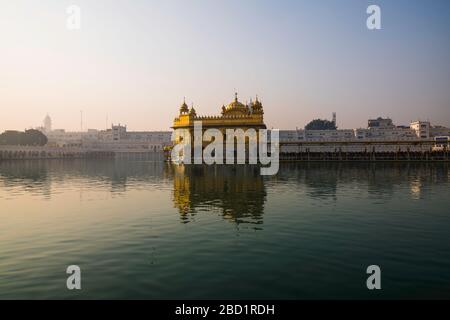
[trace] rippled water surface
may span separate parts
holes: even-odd
[[[83,299],[126,298],[172,299],[207,298],[284,298],[288,299],[329,298],[450,298],[450,173],[447,164],[386,163],[382,164],[326,164],[300,163],[282,164],[277,177],[261,177],[258,167],[240,166],[207,166],[176,167],[160,161],[113,161],[56,160],[0,162],[0,298],[79,298]],[[382,272],[382,290],[375,292],[366,289],[366,267],[372,264],[380,265]],[[82,272],[82,291],[66,290],[66,267],[73,264],[80,265]]]

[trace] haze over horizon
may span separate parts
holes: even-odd
[[[80,129],[80,110],[83,110],[83,128],[103,129],[113,123],[125,124],[131,130],[168,130],[185,96],[189,105],[193,102],[198,114],[218,116],[222,105],[233,101],[235,89],[243,103],[258,94],[264,106],[266,124],[270,128],[291,129],[302,128],[311,120],[317,118],[331,119],[332,112],[337,112],[338,127],[343,128],[366,127],[368,118],[389,117],[398,125],[408,125],[411,120],[430,120],[433,125],[450,126],[450,2],[445,0],[427,1],[357,1],[245,1],[147,1],[141,0],[129,1],[45,0],[41,1],[20,0],[0,3],[0,35],[3,43],[0,52],[0,105],[2,109],[0,132],[9,129],[21,130],[39,126],[47,113],[52,117],[54,127],[74,131]],[[366,26],[366,7],[375,3],[381,7],[382,30],[368,30]],[[81,9],[81,30],[68,30],[66,26],[68,5],[78,5]]]

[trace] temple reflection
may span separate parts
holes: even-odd
[[[167,168],[173,175],[173,199],[174,205],[179,211],[183,224],[192,221],[199,212],[217,212],[225,219],[237,224],[244,223],[258,225],[263,223],[264,206],[266,199],[266,191],[263,178],[260,174],[260,168],[256,166],[245,166],[215,165],[217,166],[178,165],[168,164]],[[254,229],[259,229],[255,225]]]

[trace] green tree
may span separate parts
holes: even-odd
[[[331,121],[327,120],[317,119],[315,119],[313,120],[305,126],[305,130],[336,130],[337,128],[335,123]]]
[[[26,130],[24,136],[24,140],[23,145],[34,145],[43,146],[47,144],[48,140],[47,138],[41,131],[33,129],[29,129],[31,130]]]
[[[18,131],[8,130],[6,131],[0,135],[0,144],[3,145],[20,145],[21,143],[21,132]]]
[[[47,144],[48,140],[46,136],[41,132],[37,130],[31,129],[24,132],[10,130],[6,131],[0,135],[0,145],[12,145],[33,146],[42,146]]]

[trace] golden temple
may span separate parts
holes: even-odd
[[[238,99],[237,93],[235,93],[235,99],[226,106],[222,106],[221,116],[198,116],[193,106],[189,109],[185,101],[181,104],[179,116],[175,118],[172,128],[175,129],[189,129],[193,134],[194,124],[195,121],[201,121],[203,129],[213,128],[221,130],[224,135],[225,133],[225,129],[241,129],[245,130],[251,128],[255,129],[258,133],[258,130],[267,128],[263,120],[263,107],[257,96],[255,102],[252,101],[248,104],[241,103]]]
[[[190,159],[192,159],[196,145],[200,144],[202,151],[211,143],[207,140],[202,139],[204,133],[209,129],[213,129],[218,130],[222,135],[223,139],[224,155],[228,150],[229,145],[234,153],[234,159],[245,159],[244,162],[249,160],[249,147],[251,142],[258,145],[260,130],[266,129],[263,118],[264,113],[262,104],[257,97],[248,104],[244,104],[239,101],[237,93],[235,93],[235,99],[226,106],[222,106],[221,116],[198,116],[193,106],[189,108],[184,100],[180,108],[179,114],[174,120],[173,127],[175,134],[172,146],[165,147],[165,158],[171,159],[171,152],[174,145],[186,144],[187,140],[190,140],[191,151]],[[199,125],[201,125],[201,142],[194,131],[199,129]],[[239,157],[237,149],[244,150]],[[185,156],[184,151],[180,151],[179,156]],[[239,147],[232,146],[231,141]],[[217,163],[223,163],[220,158]]]

